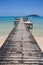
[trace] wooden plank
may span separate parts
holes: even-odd
[[[24,23],[25,22],[21,19],[19,23],[19,24],[16,25],[14,29],[13,27],[13,29],[4,43],[0,50],[0,65],[43,65],[43,54],[37,43],[31,33],[28,29]]]

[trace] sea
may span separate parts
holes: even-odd
[[[11,31],[14,26],[14,24],[15,16],[2,16],[4,17],[0,17],[0,37],[4,35],[8,35]],[[30,18],[33,24],[33,29],[30,31],[36,36],[43,36],[43,16],[39,16],[41,17],[28,17],[28,23],[30,20]],[[21,17],[23,18],[23,16],[18,16]]]
[[[33,24],[33,29],[30,31],[36,36],[43,36],[43,16],[39,16],[41,17],[32,17],[31,20]],[[30,18],[29,17],[29,19],[30,19]]]

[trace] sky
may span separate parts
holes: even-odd
[[[33,14],[37,14],[41,16],[43,16],[43,0],[0,0],[0,16],[23,16]]]

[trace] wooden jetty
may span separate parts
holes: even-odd
[[[23,21],[27,21],[29,19],[27,18],[23,18]]]
[[[43,65],[43,54],[40,48],[34,38],[30,31],[29,29],[28,31],[28,29],[24,23],[25,22],[21,19],[20,21],[13,29],[4,43],[0,49],[0,65]]]
[[[20,20],[20,18],[16,17],[15,16],[15,20]]]

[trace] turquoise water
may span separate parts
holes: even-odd
[[[9,34],[12,29],[14,25],[13,20],[14,22],[14,17],[0,17],[0,36],[4,36],[3,35]]]
[[[14,27],[14,23],[13,20],[14,22],[14,17],[0,17],[0,36],[2,36],[6,34],[9,34],[13,27]],[[30,20],[31,18],[33,25],[33,29],[31,30],[34,35],[39,36],[43,36],[43,17],[31,17],[33,18],[29,17],[28,20]]]
[[[31,30],[34,35],[37,36],[43,36],[43,17],[34,17],[30,18],[30,16],[28,20],[30,20],[31,18],[33,25],[33,29]]]

